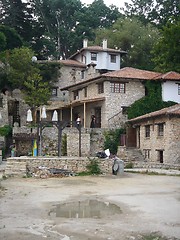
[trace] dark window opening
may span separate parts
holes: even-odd
[[[81,79],[84,79],[85,77],[85,71],[83,71],[85,70],[81,71]]]
[[[93,61],[97,61],[97,53],[92,52],[91,55],[91,60]]]
[[[150,125],[146,125],[148,126],[145,126],[145,137],[148,138],[150,137]]]
[[[3,99],[4,98],[0,97],[0,107],[3,107]]]
[[[112,63],[116,63],[116,55],[111,54],[110,57],[111,64]]]
[[[87,97],[87,87],[85,87],[84,90],[84,97]]]
[[[57,88],[53,88],[52,91],[52,96],[57,96]]]
[[[102,83],[98,83],[98,94],[104,93],[104,86],[103,81]]]
[[[74,90],[74,100],[80,99],[79,98],[79,94],[77,89],[75,92]]]
[[[158,161],[161,163],[163,163],[163,150],[157,150],[158,152]]]
[[[164,124],[162,123],[160,124],[158,124],[158,136],[163,136],[164,134]]]

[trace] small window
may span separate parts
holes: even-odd
[[[112,93],[125,93],[125,83],[121,83],[111,82],[110,85],[110,89]]]
[[[57,88],[53,88],[52,91],[52,96],[57,96]]]
[[[157,152],[157,161],[161,163],[165,162],[164,161],[163,150],[156,150]]]
[[[85,70],[81,71],[81,79],[84,79],[85,77],[85,71],[83,71]]]
[[[87,97],[87,87],[85,87],[84,90],[84,97]]]
[[[110,57],[111,64],[112,63],[116,63],[116,55],[111,54]]]
[[[164,124],[162,123],[160,124],[158,124],[158,136],[163,136],[164,134]]]
[[[79,94],[77,89],[75,92],[74,90],[74,100],[78,100],[79,98]]]
[[[3,107],[3,99],[4,98],[0,97],[0,107]]]
[[[178,84],[178,95],[180,95],[180,84]]]
[[[145,159],[150,159],[150,151],[152,150],[148,149],[145,149],[143,150],[144,156]]]
[[[145,128],[145,136],[146,138],[150,138],[150,125],[146,125]]]
[[[91,55],[91,60],[93,61],[97,61],[97,53],[92,52]]]
[[[98,83],[98,94],[104,93],[104,86],[103,81],[102,83]]]

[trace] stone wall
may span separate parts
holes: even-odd
[[[22,175],[20,176],[26,175],[27,170],[33,173],[40,167],[63,169],[77,173],[84,171],[88,171],[87,170],[86,166],[90,163],[90,159],[94,159],[95,158],[75,157],[64,157],[60,158],[56,157],[35,157],[37,158],[29,157],[16,157],[12,158],[7,158],[7,161],[5,173],[7,175]],[[96,157],[97,160],[102,173],[106,173],[111,174],[112,172],[112,163],[113,163],[112,159],[97,159]]]
[[[163,151],[163,163],[169,164],[173,164],[180,163],[180,125],[179,118],[174,117],[170,118],[166,116],[142,122],[140,128],[140,148],[143,154],[145,154],[145,151],[149,150],[149,157],[146,158],[147,161],[156,162],[160,162],[159,155],[159,151]],[[158,124],[162,124],[161,123],[164,125],[164,129],[163,134],[159,137],[158,130]],[[150,125],[150,137],[146,137],[145,134],[145,127],[146,125]]]

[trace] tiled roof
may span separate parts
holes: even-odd
[[[144,80],[148,79],[148,80],[156,77],[160,75],[160,73],[144,70],[142,70],[134,68],[128,67],[124,67],[126,68],[123,68],[117,71],[113,71],[108,73],[102,74],[102,76],[107,77],[121,78],[134,79],[144,79]]]
[[[75,60],[68,59],[66,60],[60,60],[60,64],[61,63],[64,65],[73,66],[82,67],[86,67],[86,65],[85,64]]]
[[[154,79],[161,80],[180,80],[180,74],[176,72],[170,71],[172,72],[168,72],[164,74],[160,74],[160,75],[154,78]]]
[[[164,108],[160,110],[146,114],[132,119],[127,122],[139,122],[145,119],[153,118],[161,116],[179,116],[180,118],[180,104],[176,104],[172,106],[167,108]]]
[[[90,46],[88,47],[82,48],[71,56],[70,57],[69,59],[72,59],[77,55],[82,52],[87,50],[88,51],[103,52],[119,53],[123,54],[127,54],[127,52],[122,50],[118,49],[104,48],[100,46]]]

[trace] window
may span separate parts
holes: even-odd
[[[74,90],[74,100],[80,99],[79,98],[79,94],[77,89],[75,92]]]
[[[53,88],[52,91],[52,96],[57,96],[57,88]]]
[[[121,83],[111,82],[110,85],[110,89],[112,93],[125,93],[125,83]]]
[[[111,64],[112,63],[116,63],[116,55],[111,54],[110,57]]]
[[[180,84],[178,84],[178,95],[180,95]]]
[[[85,77],[85,71],[83,71],[85,70],[81,71],[81,79],[84,79]]]
[[[3,99],[4,98],[0,97],[0,107],[3,107]]]
[[[85,87],[84,90],[84,97],[87,97],[87,87]]]
[[[150,151],[152,150],[148,149],[143,149],[144,157],[146,159],[150,159]]]
[[[163,136],[164,134],[164,124],[162,123],[160,124],[158,124],[158,136]]]
[[[102,83],[98,83],[98,94],[104,93],[104,86],[103,81]]]
[[[150,137],[150,125],[146,125],[145,128],[145,137],[148,138]]]
[[[91,60],[93,61],[97,61],[97,53],[92,52],[91,55]]]

